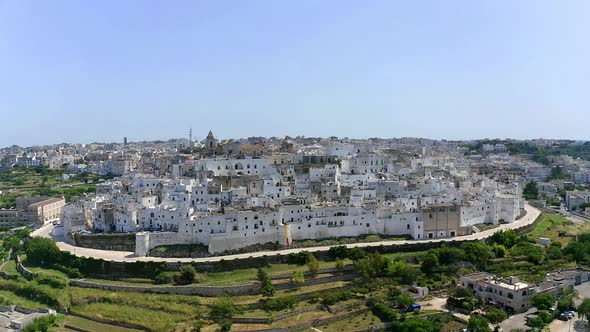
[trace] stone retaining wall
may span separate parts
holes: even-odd
[[[305,282],[299,286],[295,286],[289,282],[277,284],[273,284],[276,290],[280,290],[300,287],[305,286],[309,286],[328,283],[339,281],[349,281],[354,279],[354,274],[349,274],[345,275],[341,275],[326,277],[317,278],[309,279],[305,280]]]
[[[255,330],[249,330],[248,332],[293,332],[297,331],[306,330],[314,326],[318,326],[332,322],[344,319],[362,314],[370,310],[366,308],[360,310],[354,311],[344,314],[326,318],[303,322],[293,326],[286,328],[275,328]],[[245,332],[247,331],[235,331],[238,332]]]
[[[195,285],[181,286],[139,286],[123,285],[105,284],[88,281],[81,279],[70,280],[70,285],[80,287],[101,289],[115,291],[126,291],[146,293],[162,293],[186,295],[196,295],[208,297],[213,297],[226,294],[231,295],[247,295],[258,294],[260,291],[260,284],[251,284],[235,286],[199,286]],[[341,275],[337,276],[325,277],[306,280],[303,284],[296,286],[288,282],[274,285],[276,290],[295,288],[334,282],[352,280],[355,275]]]
[[[85,234],[73,233],[73,240],[76,246],[103,250],[124,251],[135,251],[135,233],[127,234]]]
[[[37,274],[25,268],[22,264],[18,255],[15,256],[16,264],[16,269],[25,279],[30,280],[34,279],[36,275]]]
[[[333,314],[349,309],[361,306],[363,302],[359,301],[351,303],[349,303],[344,305],[336,306],[324,306],[323,309]]]
[[[186,286],[138,286],[122,285],[104,284],[81,280],[70,280],[70,285],[79,287],[92,288],[115,291],[125,291],[145,293],[161,293],[187,295],[196,295],[208,297],[220,296],[225,294],[234,295],[247,295],[259,293],[260,285],[253,284],[247,285],[219,287],[211,286],[194,286],[190,285]]]
[[[151,332],[152,330],[146,327],[134,324],[111,321],[85,315],[71,311],[67,313],[69,315],[85,319],[99,323],[105,324],[113,326],[140,330],[144,331]]]
[[[327,269],[322,269],[317,272],[317,274],[334,273],[340,273],[340,271],[336,268],[325,268]],[[288,273],[287,274],[283,274],[271,276],[270,279],[272,280],[285,279],[289,278],[293,275]],[[354,271],[354,266],[351,264],[344,266],[344,270],[341,272],[344,273]],[[307,277],[312,275],[309,271],[305,271],[303,276]]]
[[[273,320],[276,321],[282,320],[299,314],[310,311],[320,309],[321,306],[317,305],[319,306],[313,306],[307,307],[292,311],[282,314],[276,315],[278,316],[273,316]]]

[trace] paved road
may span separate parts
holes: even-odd
[[[211,262],[223,260],[241,259],[251,257],[256,257],[282,255],[304,251],[314,252],[328,250],[330,246],[290,249],[275,251],[265,251],[249,253],[199,258],[171,258],[149,257],[135,257],[133,252],[113,251],[77,247],[65,242],[63,238],[54,238],[59,248],[64,251],[68,251],[78,256],[87,257],[92,257],[106,260],[131,262],[134,261],[155,261],[178,262]],[[525,204],[526,215],[513,223],[509,224],[503,224],[498,227],[470,235],[451,238],[426,240],[405,240],[347,244],[347,248],[360,247],[375,247],[383,245],[400,245],[410,243],[430,243],[469,240],[481,240],[489,237],[499,230],[506,230],[518,228],[533,223],[540,214],[540,210],[529,205]],[[54,227],[50,224],[32,233],[33,236],[51,237],[51,232]]]

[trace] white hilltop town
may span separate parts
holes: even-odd
[[[459,142],[409,138],[394,139],[284,138],[254,138],[220,140],[211,131],[202,142],[193,142],[192,137],[164,142],[129,143],[104,145],[64,146],[56,157],[62,162],[71,156],[68,171],[117,175],[97,185],[95,193],[83,195],[65,205],[53,233],[75,245],[76,233],[89,238],[95,233],[135,233],[135,256],[146,256],[157,247],[177,245],[203,245],[210,255],[273,248],[287,248],[295,241],[376,235],[383,236],[401,236],[414,240],[447,239],[479,232],[478,224],[512,224],[524,210],[522,189],[527,180],[538,178],[543,166],[508,154],[503,144],[485,145],[486,155],[466,155],[467,149]],[[82,159],[83,163],[72,162]]]

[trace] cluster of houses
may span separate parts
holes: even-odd
[[[95,193],[75,200],[63,208],[60,232],[112,232],[136,234],[136,255],[147,255],[154,247],[179,244],[200,244],[208,247],[210,254],[270,243],[288,247],[293,241],[371,235],[403,235],[417,240],[456,237],[478,231],[477,224],[513,223],[520,214],[524,204],[521,193],[525,178],[507,172],[501,179],[474,170],[458,144],[425,140],[367,140],[286,138],[282,139],[251,138],[246,142],[230,140],[221,142],[210,132],[201,144],[183,141],[175,148],[186,151],[187,145],[195,150],[138,161],[120,177],[98,184]]]
[[[587,162],[566,156],[559,156],[563,171],[573,175],[576,183],[550,178],[553,168],[510,153],[504,143],[483,144],[480,152],[469,151],[465,142],[411,138],[387,139],[368,139],[289,137],[256,138],[221,140],[211,132],[201,141],[185,138],[166,141],[78,144],[65,144],[24,148],[14,146],[0,150],[0,167],[29,166],[66,167],[65,177],[85,172],[116,176],[113,180],[97,183],[96,194],[83,196],[67,204],[61,212],[62,232],[100,232],[137,233],[137,255],[145,255],[156,246],[178,244],[200,244],[208,246],[210,252],[215,253],[268,243],[289,246],[292,241],[368,235],[404,235],[417,240],[454,237],[478,232],[478,224],[511,223],[518,218],[523,208],[522,189],[528,181],[536,181],[543,199],[558,199],[563,191],[568,189],[565,204],[582,213],[590,201],[589,192],[568,190],[573,186],[586,184],[590,168]],[[540,145],[556,143],[548,140],[532,140],[529,144]]]

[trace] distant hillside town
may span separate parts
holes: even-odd
[[[211,255],[266,244],[287,247],[294,241],[373,235],[397,235],[418,240],[456,237],[477,232],[485,224],[513,223],[524,209],[523,189],[528,199],[544,206],[560,199],[560,191],[567,189],[565,204],[582,214],[590,201],[590,193],[581,187],[590,181],[590,168],[586,160],[565,155],[543,155],[549,162],[527,155],[528,151],[514,151],[524,143],[511,141],[485,141],[463,142],[412,138],[386,139],[311,138],[303,137],[230,139],[221,141],[210,131],[204,140],[194,142],[192,136],[164,142],[128,142],[108,144],[70,144],[25,148],[14,146],[0,150],[1,168],[32,167],[65,168],[64,177],[85,173],[117,176],[97,184],[95,193],[84,194],[66,203],[58,202],[60,221],[54,231],[71,239],[74,233],[135,233],[135,254],[142,257],[159,246],[196,244],[206,246]],[[542,146],[549,148],[564,141],[534,140],[526,143],[536,154]],[[532,182],[538,191],[535,197],[528,197],[525,187]],[[40,219],[30,213],[17,218]]]

